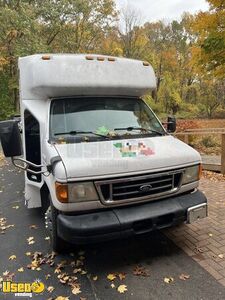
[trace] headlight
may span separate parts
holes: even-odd
[[[77,202],[90,201],[99,200],[99,198],[94,185],[93,182],[83,182],[79,183],[63,184],[56,182],[55,185],[56,195],[59,201],[63,203],[73,203]]]
[[[186,168],[184,172],[182,184],[186,184],[196,181],[200,180],[202,167],[201,165],[197,165],[190,167]]]
[[[74,202],[91,201],[98,200],[99,198],[94,185],[93,182],[83,182],[79,183],[68,184],[69,196],[69,202]]]

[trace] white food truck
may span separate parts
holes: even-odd
[[[25,170],[25,203],[28,208],[42,207],[46,210],[45,217],[46,227],[50,228],[53,249],[60,251],[64,249],[66,242],[81,244],[137,235],[185,222],[190,223],[207,216],[207,199],[198,189],[201,170],[201,159],[198,152],[170,134],[176,130],[176,119],[169,116],[166,130],[150,108],[141,98],[152,91],[156,88],[156,77],[150,64],[142,61],[107,56],[93,55],[51,54],[45,55],[39,54],[19,58],[20,84],[20,102],[23,131],[22,143],[17,122],[10,120],[0,122],[0,137],[5,156],[12,158],[13,165]]]

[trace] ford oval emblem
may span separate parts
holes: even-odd
[[[139,190],[142,192],[147,192],[151,190],[152,188],[152,187],[149,183],[148,185],[144,185],[140,186]]]

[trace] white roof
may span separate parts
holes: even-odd
[[[46,55],[40,54],[24,57],[19,59],[20,78],[20,91],[22,100],[31,100],[46,99],[54,97],[85,95],[91,95],[96,96],[101,95],[118,96],[122,95],[131,96],[142,96],[149,93],[152,90],[156,88],[156,81],[154,72],[151,66],[143,64],[143,61],[121,58],[113,58],[108,56],[76,54],[50,54]]]

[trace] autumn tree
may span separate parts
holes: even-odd
[[[18,92],[18,78],[17,63],[18,57],[31,54],[43,52],[83,52],[98,51],[101,47],[101,43],[110,28],[116,19],[117,14],[113,0],[36,0],[32,1],[24,0],[19,1],[15,0],[6,1],[0,0],[0,99],[0,103],[2,110],[0,118],[8,116],[15,110],[19,109]]]
[[[201,67],[203,71],[213,72],[214,76],[219,77],[224,77],[225,67],[225,4],[224,0],[207,0],[210,6],[209,11],[205,12],[200,12],[194,19],[192,23],[192,27],[193,33],[196,36],[197,42],[198,51],[196,51],[194,58]]]

